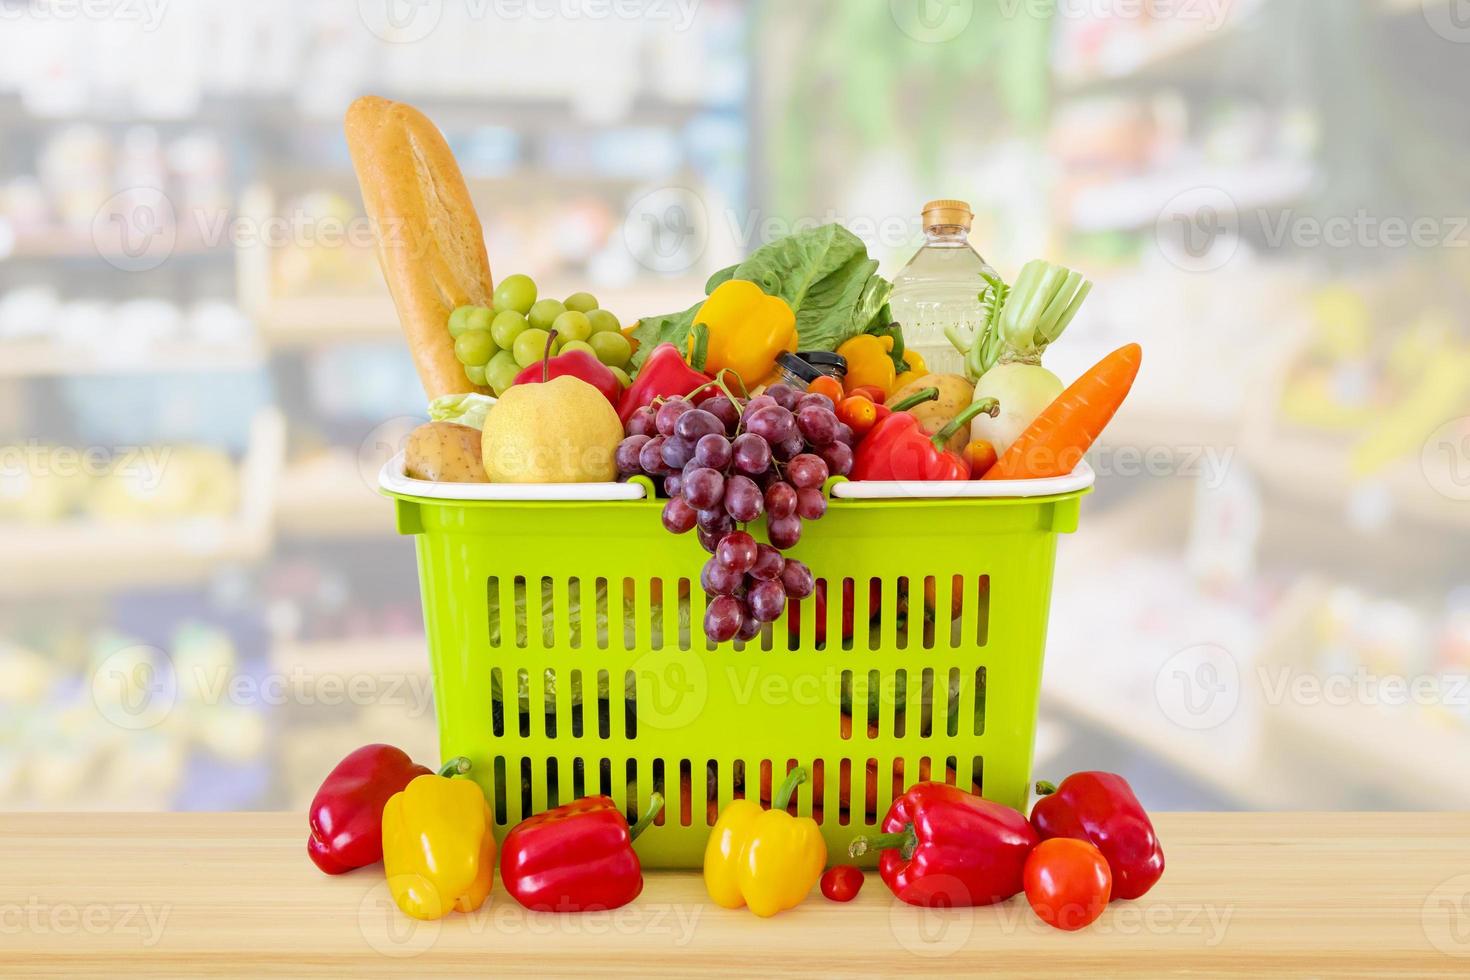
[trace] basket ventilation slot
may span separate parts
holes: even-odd
[[[858,671],[844,669],[840,675],[840,703],[837,709],[840,736],[845,740],[875,739],[883,735],[885,726],[891,725],[891,735],[902,739],[912,731],[921,739],[934,738],[937,727],[947,737],[984,734],[986,705],[986,667],[980,666],[970,675],[956,666],[939,672],[927,667],[917,671],[917,691],[911,691],[916,674],[902,667],[887,674],[878,670]]]
[[[487,624],[490,648],[512,646],[518,649],[607,649],[620,641],[620,650],[692,649],[696,639],[712,650],[700,627],[706,600],[697,583],[686,577],[612,580],[602,577],[593,578],[590,596],[582,578],[525,577],[513,576],[504,591],[499,575],[487,580]],[[812,649],[825,649],[829,637],[840,638],[841,650],[969,649],[987,644],[990,607],[989,575],[936,577],[922,578],[922,594],[911,577],[817,580],[817,594],[804,600],[791,600],[784,618],[766,626],[750,644],[735,642],[734,649],[774,650],[778,642],[787,650],[798,650],[804,637]],[[804,630],[806,617],[825,619]]]
[[[789,811],[809,813],[819,823],[875,827],[892,798],[915,782],[931,779],[982,789],[984,756],[894,755],[876,742],[887,737],[917,741],[985,734],[987,668],[924,664],[919,650],[973,650],[989,642],[990,576],[912,575],[818,579],[818,594],[788,604],[787,615],[747,642],[728,645],[738,651],[912,651],[918,664],[889,670],[870,668],[854,655],[840,671],[839,733],[850,753],[806,762],[811,778],[796,791]],[[707,601],[697,582],[686,577],[620,578],[529,575],[488,577],[486,623],[491,649],[505,650],[490,669],[493,737],[605,740],[604,752],[638,737],[637,675],[622,662],[596,657],[595,650],[644,651],[710,649],[700,625]],[[667,800],[657,825],[713,826],[722,800],[752,798],[766,804],[796,760],[695,760],[670,753],[645,761],[577,750],[583,757],[541,755],[529,748],[526,755],[492,757],[493,819],[504,828],[540,810],[590,794],[608,795],[635,822],[655,790]],[[588,650],[588,659],[579,668],[541,666],[537,651]],[[506,662],[510,650],[530,650],[520,666]]]
[[[593,672],[574,668],[566,669],[526,667],[506,668],[495,666],[490,669],[491,688],[490,729],[494,738],[515,737],[529,739],[533,732],[551,739],[569,736],[575,739],[590,737],[606,740],[614,738],[638,738],[637,675],[631,668],[614,675],[604,668]],[[564,723],[558,703],[558,692],[566,684]]]
[[[493,815],[497,826],[507,827],[541,810],[595,793],[617,800],[631,824],[647,806],[651,792],[662,792],[667,803],[654,824],[661,826],[674,822],[680,827],[713,826],[717,819],[722,791],[730,799],[754,798],[769,807],[776,788],[797,762],[788,758],[775,766],[770,759],[753,762],[737,759],[730,765],[728,785],[721,784],[722,767],[712,759],[699,766],[691,759],[678,759],[676,765],[655,759],[642,774],[637,760],[625,759],[620,767],[612,758],[596,759],[596,785],[588,785],[587,768],[591,760],[571,759],[570,787],[560,759],[546,758],[543,770],[531,757],[493,759]],[[920,756],[910,778],[904,758],[895,758],[886,766],[873,756],[861,761],[863,771],[855,777],[853,760],[845,758],[836,764],[837,786],[827,786],[828,765],[820,759],[808,763],[809,777],[793,794],[788,813],[809,813],[819,826],[834,819],[839,826],[852,826],[856,811],[858,827],[875,828],[890,802],[914,783],[933,780],[960,786],[962,775],[968,777],[970,791],[978,793],[983,789],[983,757],[968,757],[968,773],[961,770],[959,757],[952,755],[943,758]],[[519,774],[519,788],[507,785],[507,772],[512,769]],[[705,779],[702,787],[692,779],[699,767],[704,769]],[[677,768],[678,785],[669,786],[669,771]],[[746,785],[746,773],[754,774],[758,783],[753,788]],[[622,785],[614,786],[614,769],[621,769]],[[828,801],[836,804],[835,814],[827,809]]]

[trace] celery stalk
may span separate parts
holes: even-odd
[[[1027,349],[1035,346],[1034,337],[1039,318],[1054,294],[1065,278],[1066,270],[1059,266],[1044,264],[1035,288],[1028,294],[1020,290],[1013,291],[1002,320],[1002,333],[1008,344],[1017,349]]]
[[[1038,319],[1035,329],[1037,337],[1044,337],[1050,333],[1057,319],[1065,310],[1083,280],[1082,274],[1068,269],[1062,283],[1050,299],[1045,309]]]
[[[1084,280],[1080,288],[1076,292],[1068,306],[1050,327],[1042,338],[1045,344],[1049,344],[1055,341],[1072,321],[1083,302],[1091,292],[1093,284],[1089,281]]]

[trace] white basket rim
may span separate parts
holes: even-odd
[[[392,494],[410,497],[456,501],[632,501],[645,499],[645,489],[641,483],[627,482],[520,484],[456,483],[417,480],[404,475],[404,453],[400,451],[382,466],[378,480],[380,488]],[[1096,473],[1084,459],[1068,476],[1035,480],[940,482],[901,481],[840,482],[832,488],[831,496],[838,499],[866,500],[887,499],[974,499],[1029,498],[1075,493],[1093,487]]]
[[[1022,480],[918,481],[850,481],[837,484],[832,488],[831,496],[842,499],[974,499],[1029,498],[1068,494],[1090,489],[1095,483],[1095,473],[1085,459],[1070,474],[1061,477]]]

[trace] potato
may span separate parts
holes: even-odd
[[[481,449],[482,432],[478,429],[452,422],[436,421],[422,424],[411,432],[405,446],[405,473],[409,478],[439,482],[467,483],[488,481],[482,462]]]
[[[936,433],[972,403],[974,388],[963,376],[951,374],[929,374],[896,390],[887,398],[886,403],[892,405],[923,389],[936,388],[939,392],[938,399],[923,403],[909,410],[929,432]],[[960,452],[969,439],[969,426],[963,426],[947,440],[945,447],[949,451]]]

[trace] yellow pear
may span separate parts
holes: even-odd
[[[488,413],[483,429],[482,450],[484,469],[491,483],[561,483],[611,481],[616,478],[615,453],[624,431],[615,409],[598,389],[575,377],[564,375],[543,383],[522,383],[507,389]]]

